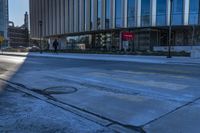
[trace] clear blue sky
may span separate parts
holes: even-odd
[[[16,25],[21,26],[23,24],[24,20],[24,13],[27,11],[29,11],[29,0],[9,0],[9,20],[14,22],[15,24]]]

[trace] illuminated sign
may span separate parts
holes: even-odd
[[[133,40],[135,36],[133,32],[122,32],[122,40],[125,41],[129,41]]]

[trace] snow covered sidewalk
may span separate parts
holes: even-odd
[[[200,58],[181,57],[173,57],[169,59],[164,56],[149,56],[131,55],[118,55],[100,54],[86,54],[68,53],[61,53],[57,54],[51,53],[44,53],[42,54],[34,52],[26,53],[9,52],[5,52],[2,54],[7,55],[20,56],[39,57],[43,57],[60,58],[73,59],[92,60],[111,61],[131,62],[149,63],[164,64],[179,64],[188,65],[192,65],[197,64],[195,65],[200,65]]]

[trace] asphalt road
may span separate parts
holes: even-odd
[[[35,92],[41,95],[46,96],[63,104],[77,109],[82,112],[86,112],[98,118],[92,120],[88,116],[73,118],[78,127],[84,127],[86,132],[110,132],[114,129],[121,127],[140,132],[155,133],[186,133],[190,132],[197,133],[200,131],[200,127],[196,124],[200,122],[200,88],[200,65],[162,64],[141,63],[131,62],[121,62],[86,60],[53,58],[27,57],[0,56],[0,68],[6,71],[1,74],[1,78],[12,83],[22,86],[30,91],[27,93]],[[41,107],[41,103],[34,102],[38,100],[37,98],[31,102],[27,100],[27,102],[31,104],[25,104],[32,110],[38,106]],[[6,88],[1,94],[4,101],[10,98]],[[75,131],[73,126],[68,125],[72,132],[82,132],[81,128]],[[78,122],[78,119],[84,119],[87,124],[83,126],[82,122]],[[2,127],[2,131],[7,131],[8,127],[3,129],[2,122],[0,122],[0,127]],[[66,131],[64,126],[60,132],[66,132]],[[1,104],[0,108],[4,108],[5,104]],[[9,116],[4,113],[2,116],[6,117]],[[51,126],[46,124],[47,130]],[[108,124],[103,124],[105,119]],[[66,121],[65,117],[63,117],[62,121]],[[6,120],[1,117],[0,121]],[[58,109],[52,105],[54,110]],[[37,118],[32,111],[31,110],[33,116]],[[47,120],[50,116],[48,114],[46,118]],[[24,108],[20,104],[19,108]],[[38,119],[42,119],[39,114]],[[12,118],[17,120],[17,116]],[[23,118],[24,123],[27,118]],[[14,121],[8,121],[8,123],[12,123]],[[20,126],[24,126],[22,121]],[[13,126],[14,131],[17,126]],[[16,128],[20,129],[19,124]],[[62,104],[59,109],[62,110]],[[55,116],[56,112],[51,116]],[[29,128],[30,132],[33,128]],[[59,132],[59,128],[55,130]],[[42,103],[47,103],[42,100]],[[34,122],[29,120],[29,123]],[[12,105],[10,108],[12,112]],[[127,131],[122,129],[122,131]]]

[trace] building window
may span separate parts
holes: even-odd
[[[149,26],[150,24],[150,0],[142,0],[141,7],[141,22],[142,26]]]
[[[156,15],[157,13],[156,18],[156,23],[158,26],[162,26],[166,25],[166,19],[167,5],[167,0],[157,0],[157,8]]]
[[[106,10],[105,14],[106,12],[105,23],[105,28],[108,29],[110,28],[110,20],[111,14],[110,10],[111,6],[111,0],[106,0]]]
[[[89,19],[90,21],[90,15],[88,15],[88,8],[90,11],[90,7],[87,1],[88,0],[85,0],[84,3],[84,9],[85,23],[85,31],[87,31],[88,21]]]
[[[78,3],[74,2],[74,31],[78,32],[76,30],[76,29],[79,30],[79,8],[80,10],[79,5],[79,1],[76,2]],[[77,21],[77,26],[76,24]]]
[[[122,27],[122,19],[123,21],[122,16],[122,11],[123,13],[122,6],[122,0],[116,0],[115,3],[116,1],[115,6],[115,27],[118,28]]]
[[[173,0],[172,7],[172,24],[175,25],[179,25],[183,24],[183,0]]]
[[[128,0],[128,6],[127,11],[128,9],[128,15],[127,13],[128,17],[128,27],[134,27],[135,25],[135,0]]]
[[[189,24],[193,24],[194,25],[199,23],[199,9],[200,1],[198,0],[190,0],[190,5],[189,9],[190,7],[189,12]]]
[[[85,19],[84,21],[85,17],[84,19],[85,11],[85,0],[79,0],[79,17],[78,15],[79,19],[79,31],[83,31],[84,29],[83,28],[85,24]]]
[[[94,25],[94,0],[89,0],[91,1],[90,6],[90,11],[91,15],[90,20],[90,30],[92,30]]]
[[[98,1],[97,5],[98,4],[97,8],[98,8],[97,12],[98,11],[97,24],[98,29],[101,29],[101,20],[102,10],[101,6],[102,8],[102,0],[98,0]]]

